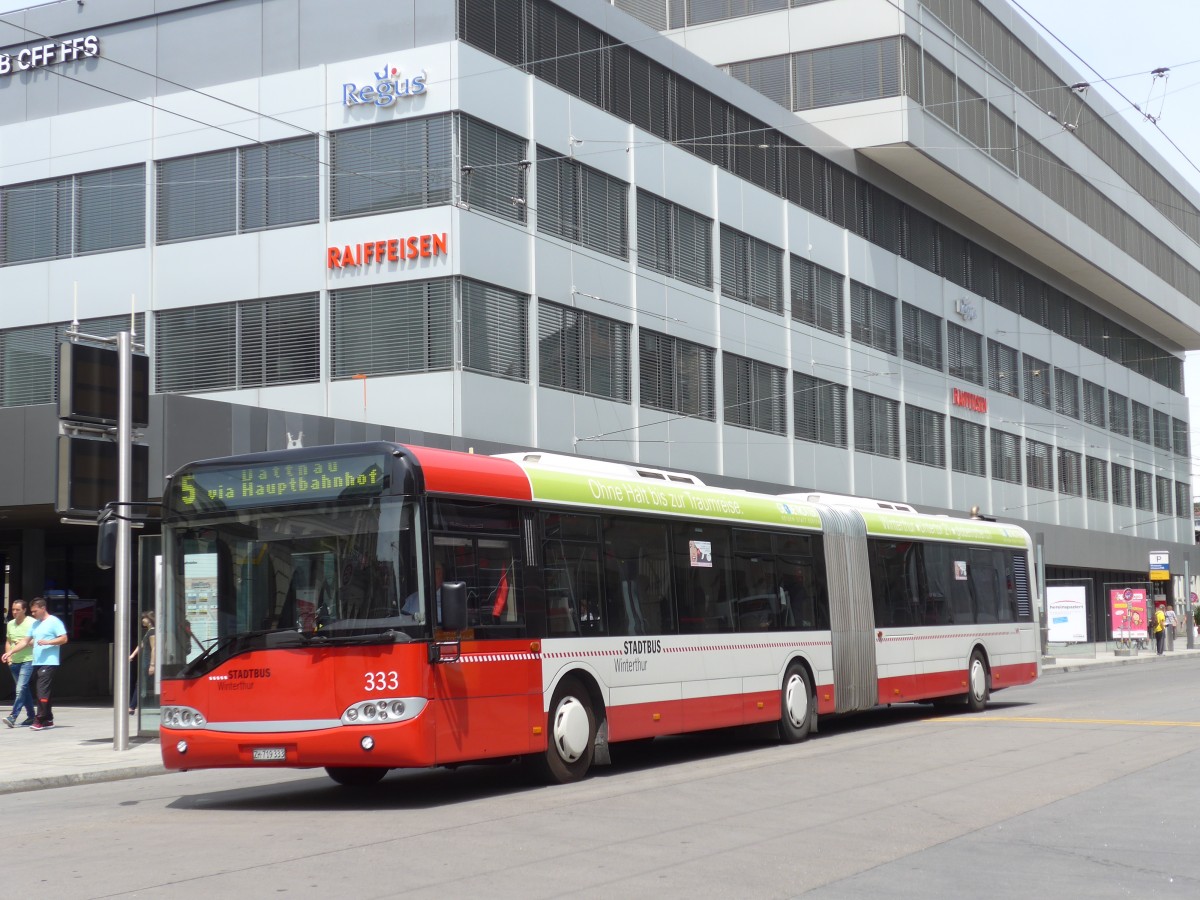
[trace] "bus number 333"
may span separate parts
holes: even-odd
[[[365,685],[364,689],[368,692],[388,690],[396,690],[398,687],[398,673],[394,671],[365,672]]]

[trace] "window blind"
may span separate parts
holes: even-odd
[[[330,291],[331,361],[331,378],[350,378],[358,374],[385,375],[450,369],[453,363],[453,286],[451,279],[436,279]]]
[[[459,283],[462,308],[462,367],[466,370],[521,381],[528,380],[527,317],[528,299],[526,295],[464,277]]]
[[[785,374],[783,369],[726,352],[723,356],[724,410],[726,423],[754,430],[786,435]]]
[[[711,348],[642,328],[639,333],[640,402],[642,406],[709,420],[715,420],[715,351]]]
[[[330,208],[332,219],[448,204],[451,200],[452,132],[450,114],[424,118],[408,119],[330,133]]]
[[[231,234],[237,231],[237,203],[236,150],[230,149],[205,154],[160,161],[157,170],[157,242],[161,243]]]
[[[833,446],[847,447],[846,409],[846,387],[805,374],[793,372],[794,427],[796,439]]]

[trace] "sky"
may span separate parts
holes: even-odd
[[[1200,40],[1200,0],[1010,0],[1046,37],[1054,48],[1120,113],[1162,154],[1180,177],[1200,188]],[[1200,352],[1190,353],[1185,364],[1185,388],[1190,400],[1191,447],[1200,449]],[[17,0],[0,0],[0,14],[38,4]],[[1193,483],[1200,485],[1200,454],[1193,453]],[[1154,78],[1152,71],[1166,66],[1169,71],[1165,77]],[[1130,106],[1131,102],[1141,107],[1142,113]]]

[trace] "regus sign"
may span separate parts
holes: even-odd
[[[421,74],[401,79],[399,69],[385,65],[381,70],[374,72],[375,81],[360,86],[354,83],[343,83],[343,105],[350,106],[369,103],[381,107],[391,106],[401,98],[414,96],[424,93],[427,88],[427,74],[423,69]]]
[[[58,41],[53,41],[24,48],[14,54],[0,54],[0,76],[6,76],[18,72],[28,71],[62,62],[74,61],[98,56],[100,51],[99,40],[95,34]]]

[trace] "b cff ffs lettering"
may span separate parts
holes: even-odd
[[[62,62],[75,61],[99,56],[99,38],[93,34],[85,37],[73,38],[57,43],[47,43],[26,48],[13,55],[0,53],[0,75],[7,75],[16,72],[27,71]]]

